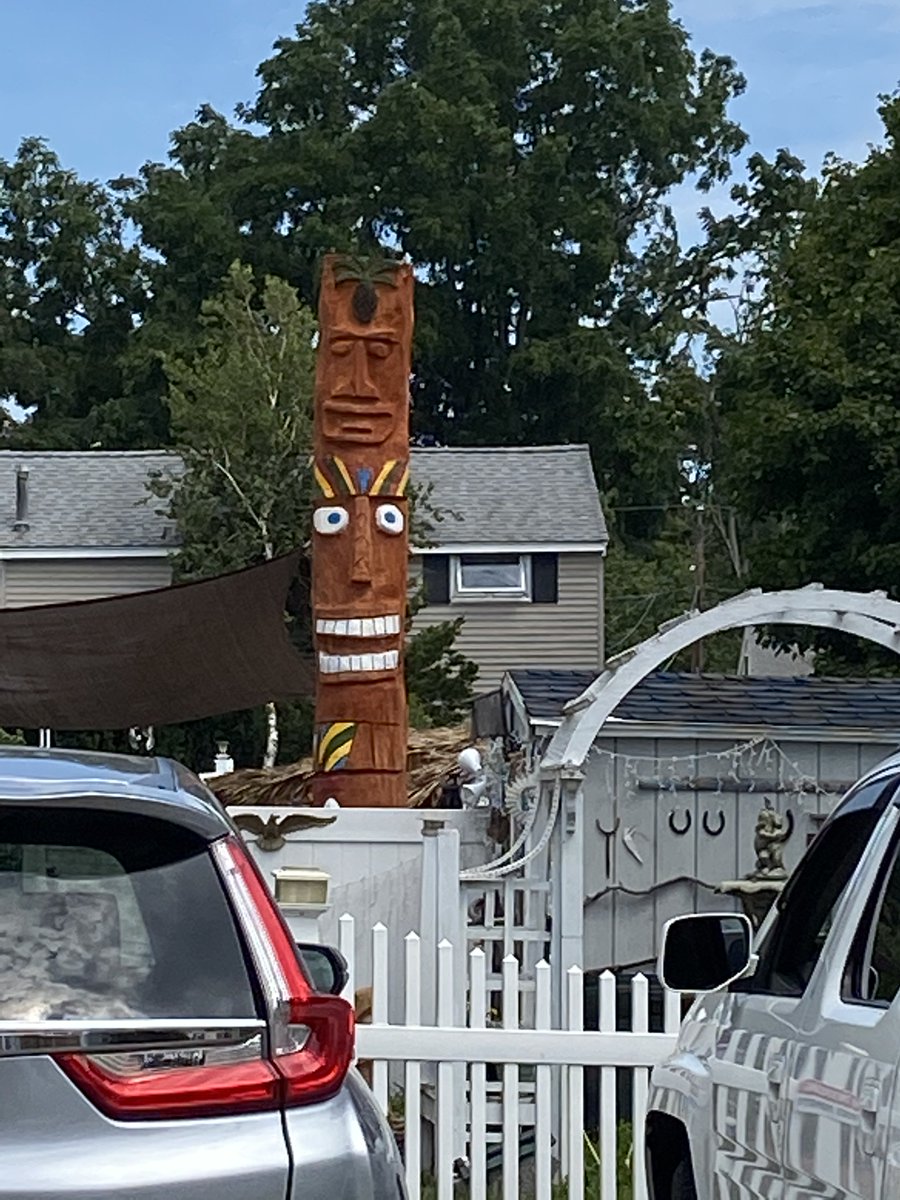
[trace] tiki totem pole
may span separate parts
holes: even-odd
[[[342,806],[401,807],[407,803],[406,768],[408,722],[402,657],[407,591],[409,541],[408,532],[409,385],[413,317],[411,268],[404,264],[329,256],[324,263],[319,309],[314,445],[316,497],[313,522],[313,612],[317,661],[315,772],[310,789],[314,804],[332,797]]]

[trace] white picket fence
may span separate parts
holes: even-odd
[[[535,1014],[532,1027],[520,1027],[519,961],[511,955],[503,960],[499,1028],[489,1024],[490,989],[485,953],[478,947],[468,955],[467,971],[458,969],[456,948],[447,940],[429,949],[414,932],[405,937],[404,977],[390,977],[389,931],[381,924],[372,929],[372,1023],[358,1025],[358,1058],[372,1062],[373,1092],[387,1113],[393,1091],[402,1091],[406,1174],[410,1200],[421,1200],[423,1166],[433,1175],[436,1200],[451,1200],[455,1197],[550,1200],[558,1196],[581,1200],[586,1194],[585,1162],[597,1184],[588,1191],[601,1200],[617,1200],[618,1125],[616,1075],[622,1067],[632,1071],[633,1149],[630,1158],[633,1200],[647,1200],[643,1145],[644,1120],[650,1068],[672,1051],[680,1018],[679,997],[665,993],[662,1033],[649,1033],[649,983],[638,974],[631,985],[632,1030],[616,1031],[616,978],[608,971],[599,980],[599,1019],[596,1029],[584,1029],[583,972],[577,967],[567,971],[564,1028],[551,1027],[552,968],[544,961],[537,965],[528,1009]],[[584,1071],[600,1068],[600,1128],[584,1128]],[[350,967],[349,998],[358,984],[353,969],[355,934],[353,919],[347,915],[340,920],[340,945]],[[393,988],[403,989],[403,1023],[388,1022]],[[533,1134],[533,1151],[525,1180],[520,1154],[523,1129]],[[490,1148],[499,1148],[501,1163],[488,1180]],[[499,1080],[488,1082],[488,1065],[497,1067]],[[423,1153],[423,1129],[434,1137]],[[568,1189],[555,1190],[563,1179]]]

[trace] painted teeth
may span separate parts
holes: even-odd
[[[346,673],[365,673],[384,670],[396,669],[399,662],[399,653],[396,649],[382,653],[348,656],[319,653],[319,669],[323,674]]]
[[[373,637],[400,634],[400,617],[396,615],[388,615],[383,617],[342,620],[317,620],[316,631],[320,634],[350,637]]]

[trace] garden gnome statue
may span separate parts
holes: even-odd
[[[785,884],[788,874],[783,862],[784,845],[791,837],[794,826],[793,815],[789,810],[785,818],[777,813],[767,799],[757,818],[754,839],[754,849],[756,856],[756,868],[743,879],[722,883],[716,890],[721,893],[737,895],[740,899],[745,912],[755,927],[759,926]]]
[[[309,791],[314,804],[334,799],[343,807],[399,807],[407,804],[406,776],[408,720],[403,668],[403,653],[408,571],[409,386],[413,321],[413,278],[410,266],[383,259],[367,260],[331,255],[325,259],[321,284],[315,401],[313,553],[312,600],[317,667],[314,772]]]

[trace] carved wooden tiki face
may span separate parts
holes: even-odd
[[[402,663],[409,552],[408,527],[409,383],[412,329],[412,272],[405,264],[376,266],[331,256],[325,262],[320,300],[315,413],[315,500],[313,542],[313,612],[318,670],[317,677],[314,800],[320,804],[332,795],[343,806],[402,806],[406,804],[407,711]]]

